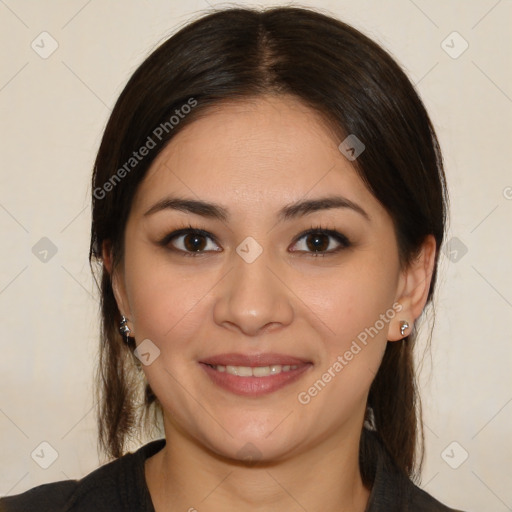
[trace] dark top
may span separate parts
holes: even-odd
[[[0,499],[0,512],[125,512],[129,511],[146,512],[155,512],[146,482],[144,466],[145,460],[155,454],[165,446],[165,438],[145,444],[134,453],[127,454],[97,469],[78,481],[68,480],[41,485],[20,494]],[[365,512],[457,512],[446,507],[415,485],[404,475],[397,470],[386,451],[381,450],[375,469],[375,478],[367,507]]]

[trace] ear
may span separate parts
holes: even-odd
[[[389,326],[388,335],[388,341],[397,341],[402,339],[411,333],[415,320],[420,316],[425,306],[427,300],[435,262],[436,250],[436,242],[434,236],[430,234],[425,237],[418,254],[414,260],[401,273],[397,290],[396,302],[402,306],[402,309],[398,312]],[[400,325],[401,321],[406,321],[409,325],[402,336],[400,330]]]
[[[112,245],[110,240],[105,240],[102,244],[102,258],[105,269],[110,276],[113,291],[118,308],[121,314],[130,320],[131,314],[126,293],[124,279],[124,273],[121,265],[114,268],[113,263]]]

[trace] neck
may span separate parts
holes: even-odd
[[[166,447],[146,461],[146,479],[156,512],[185,511],[211,511],[236,512],[252,511],[271,512],[280,510],[317,512],[364,512],[370,492],[362,483],[358,463],[359,451],[359,438],[341,439],[335,436],[315,447],[282,461],[246,463],[220,457],[180,432],[166,425]]]

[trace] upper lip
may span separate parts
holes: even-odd
[[[248,354],[232,353],[225,353],[216,355],[203,359],[200,362],[210,365],[260,367],[275,365],[301,365],[311,363],[308,360],[283,354],[273,353]]]

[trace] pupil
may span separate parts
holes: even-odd
[[[307,240],[307,244],[309,249],[315,251],[325,251],[328,246],[328,240],[326,245],[326,239],[327,239],[326,235],[320,234],[310,235]]]
[[[204,249],[205,243],[203,235],[189,234],[184,239],[184,244],[187,250],[196,252]]]

